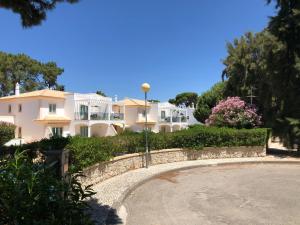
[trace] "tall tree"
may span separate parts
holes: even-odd
[[[23,91],[31,91],[46,88],[51,88],[56,89],[61,87],[57,82],[57,77],[63,73],[63,69],[58,67],[54,62],[42,63],[24,54],[16,54],[16,55],[3,52],[0,52],[0,96],[6,96],[14,92],[16,83],[19,83]]]
[[[183,105],[187,107],[196,106],[198,95],[197,93],[191,92],[184,92],[177,95],[176,95],[175,99],[169,99],[169,102],[178,106],[181,105]]]
[[[65,2],[72,3],[78,2],[78,0],[0,0],[0,8],[5,8],[11,10],[15,13],[19,14],[20,15],[23,27],[29,27],[41,24],[42,21],[46,19],[47,12],[54,9],[55,8],[57,3],[61,2]]]
[[[263,120],[266,126],[273,128],[273,133],[281,137],[287,145],[291,146],[296,139],[291,132],[286,132],[286,130],[291,130],[288,124],[288,118],[300,118],[300,99],[296,96],[300,96],[300,86],[299,79],[300,71],[297,66],[293,65],[287,56],[288,50],[286,44],[279,40],[267,30],[256,34],[248,33],[233,42],[227,45],[228,55],[224,61],[226,67],[223,75],[229,80],[225,91],[225,95],[230,96],[238,96],[250,103],[249,92],[251,89],[255,96],[253,103],[257,105],[260,111],[263,116]],[[295,63],[299,65],[299,58],[295,58]]]
[[[226,85],[226,82],[220,82],[216,84],[210,89],[199,96],[196,109],[194,113],[195,118],[200,122],[205,123],[205,120],[209,118],[209,116],[211,113],[212,108],[217,105],[217,103],[223,99],[224,97],[224,93]]]

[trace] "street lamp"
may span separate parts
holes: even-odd
[[[148,158],[149,151],[148,146],[148,129],[147,124],[148,126],[147,115],[147,93],[150,89],[150,85],[147,83],[143,83],[141,86],[141,88],[145,95],[145,145],[146,153],[145,157],[146,161],[146,168],[148,168],[148,163],[149,165]]]

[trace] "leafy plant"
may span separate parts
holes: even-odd
[[[255,106],[246,104],[245,102],[238,97],[228,97],[227,99],[219,102],[217,106],[212,109],[212,113],[206,121],[206,124],[216,126],[222,127],[223,126],[227,127],[244,128],[251,128],[256,126],[261,125],[261,117],[256,114],[257,110]]]
[[[56,225],[60,224],[67,225],[90,225],[94,224],[86,212],[88,206],[85,200],[95,194],[90,186],[84,187],[79,183],[80,174],[70,174],[66,180],[56,177],[51,166],[47,166],[42,163],[33,163],[26,151],[20,152],[17,151],[12,157],[1,159],[0,168],[0,220],[0,224],[11,225]]]
[[[0,146],[1,146],[10,140],[14,138],[15,134],[15,127],[16,129],[15,125],[9,123],[1,122],[0,123]]]

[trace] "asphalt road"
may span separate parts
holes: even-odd
[[[300,165],[290,164],[250,164],[246,165],[233,165],[209,167],[203,167],[167,173],[156,177],[138,188],[126,199],[122,208],[122,214],[126,216],[122,221],[126,221],[126,225],[198,225],[202,224],[209,225],[223,225],[227,224],[244,225],[249,224],[254,225],[283,225],[300,224]]]

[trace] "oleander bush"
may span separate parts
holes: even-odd
[[[79,179],[80,174],[69,174],[66,179],[57,177],[52,167],[42,162],[33,162],[31,158],[27,155],[27,151],[20,152],[16,151],[11,157],[3,157],[0,161],[0,224],[7,225],[88,225],[95,224],[87,213],[88,205],[86,200],[95,194],[90,186],[84,187],[80,184]]]
[[[242,128],[251,128],[256,127],[261,125],[261,116],[258,115],[256,106],[252,104],[252,105],[248,104],[244,101],[238,97],[228,97],[228,98],[219,102],[212,110],[212,112],[208,119],[204,122],[208,125],[213,126],[223,127]]]
[[[22,147],[24,149],[29,149],[33,152],[37,150],[41,151],[46,150],[68,149],[71,153],[71,170],[76,171],[100,162],[109,160],[115,156],[131,153],[141,152],[145,152],[145,142],[144,133],[127,132],[113,137],[93,137],[89,138],[76,136],[75,137],[46,139],[39,142],[29,144]],[[197,126],[192,126],[191,128],[171,133],[160,133],[156,134],[152,132],[148,133],[149,138],[149,150],[156,150],[172,148],[185,148],[199,150],[204,147],[215,146],[221,147],[224,146],[261,146],[265,145],[267,137],[267,129],[262,128],[248,129],[239,129],[220,127],[208,127],[199,125]]]
[[[14,124],[4,122],[0,122],[0,146],[1,146],[7,142],[15,137],[15,128],[16,128]]]

